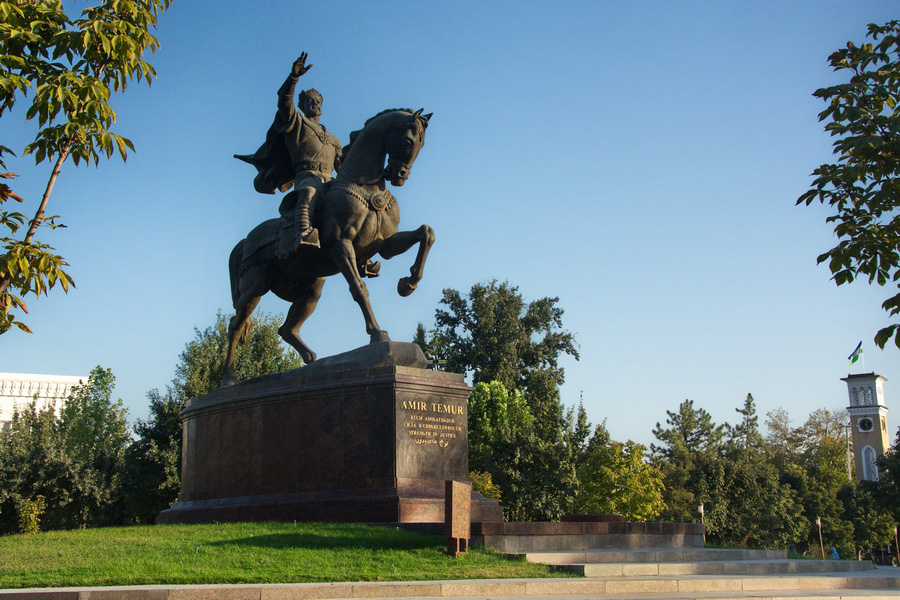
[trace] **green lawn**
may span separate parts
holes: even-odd
[[[147,526],[62,531],[0,537],[0,588],[92,586],[152,584],[256,583],[419,580],[539,577],[563,577],[571,575],[525,561],[508,559],[493,551],[474,550],[456,560],[443,554],[446,542],[441,538],[386,528],[339,524],[271,523]]]

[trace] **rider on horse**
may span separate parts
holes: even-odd
[[[293,186],[295,191],[284,196],[279,211],[284,222],[284,239],[278,254],[286,259],[302,246],[319,247],[318,231],[311,226],[316,201],[324,192],[325,184],[332,179],[332,172],[339,168],[342,149],[340,140],[319,123],[322,107],[322,95],[314,89],[301,91],[298,100],[300,111],[294,104],[294,96],[297,80],[313,66],[304,64],[308,55],[304,52],[293,64],[291,73],[278,91],[278,111],[264,143],[253,155],[234,155],[239,159],[254,165],[259,171],[254,180],[254,188],[261,193],[274,194],[276,189],[285,192]]]

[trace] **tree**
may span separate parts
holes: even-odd
[[[727,443],[728,454],[745,461],[751,460],[765,451],[765,442],[759,430],[754,398],[751,394],[747,394],[743,408],[734,409],[742,418],[741,422],[734,426],[726,425]]]
[[[124,475],[123,522],[127,524],[152,524],[161,511],[171,507],[180,490],[180,480],[182,429],[180,413],[185,403],[170,392],[164,395],[155,389],[148,392],[150,415],[146,421],[139,419],[133,427],[137,438],[127,450]]]
[[[664,499],[666,507],[663,517],[667,520],[693,522],[698,516],[697,509],[704,491],[705,480],[700,477],[701,467],[718,459],[722,448],[723,426],[715,424],[708,412],[701,408],[694,408],[693,400],[686,400],[680,404],[677,412],[667,411],[666,428],[657,423],[652,433],[662,444],[651,444],[651,455],[653,463],[663,471],[665,484]],[[707,511],[707,524],[715,515],[715,511]]]
[[[897,113],[897,105],[900,100],[900,21],[893,20],[883,25],[869,24],[868,35],[872,42],[858,46],[850,42],[827,59],[835,71],[845,71],[850,77],[848,82],[817,90],[814,94],[829,104],[819,115],[819,121],[830,120],[825,128],[835,139],[833,149],[838,158],[836,163],[822,165],[813,172],[813,186],[796,201],[808,205],[817,200],[834,208],[835,212],[825,221],[836,224],[834,231],[840,241],[838,245],[818,257],[818,263],[827,262],[837,285],[848,283],[859,277],[883,286],[890,282],[900,287],[900,173],[900,117]],[[900,322],[878,330],[874,342],[882,349],[893,335],[895,345],[900,349]],[[900,292],[885,300],[882,306],[892,318],[900,313]]]
[[[687,470],[692,469],[697,458],[703,456],[714,456],[720,451],[723,435],[723,426],[714,424],[708,412],[701,408],[694,409],[693,400],[685,400],[679,407],[678,412],[667,411],[667,429],[657,423],[652,433],[663,445],[651,444],[651,452],[659,459]]]
[[[779,441],[779,445],[769,448],[773,464],[777,465],[782,483],[789,485],[796,493],[798,508],[806,524],[804,528],[806,532],[798,541],[799,550],[818,548],[818,529],[815,524],[817,518],[821,518],[823,535],[827,544],[838,547],[842,554],[850,552],[854,545],[854,525],[845,518],[845,507],[839,495],[848,482],[846,445],[844,425],[848,420],[847,412],[819,409],[811,413],[804,424],[796,428],[790,428],[787,411],[779,410],[769,414],[770,439]]]
[[[898,429],[894,444],[884,455],[878,458],[879,480],[874,483],[875,496],[883,507],[891,512],[896,523],[900,523],[900,426]]]
[[[16,531],[20,522],[28,522],[29,528],[55,529],[115,524],[120,520],[119,508],[122,492],[121,479],[126,449],[129,443],[128,427],[121,401],[111,401],[114,378],[110,371],[97,367],[92,372],[88,381],[72,390],[58,418],[51,405],[39,411],[34,403],[15,411],[9,431],[0,434],[0,532]]]
[[[870,482],[851,482],[843,487],[838,493],[838,498],[841,502],[843,510],[842,518],[853,526],[853,541],[855,550],[865,550],[894,544],[894,527],[896,523],[889,510],[879,503],[879,488]]]
[[[124,91],[132,79],[152,81],[156,74],[152,66],[143,59],[145,51],[154,52],[160,45],[150,30],[156,27],[158,15],[169,7],[171,0],[106,0],[83,10],[79,18],[72,19],[66,14],[61,0],[18,1],[0,1],[0,116],[12,109],[18,100],[33,92],[30,105],[25,112],[25,120],[37,119],[39,130],[33,142],[25,146],[24,153],[34,155],[36,164],[50,158],[54,163],[42,198],[20,241],[9,236],[0,238],[4,252],[0,257],[0,335],[14,325],[25,331],[31,330],[9,312],[15,309],[27,312],[23,296],[46,294],[58,281],[66,291],[73,280],[63,269],[66,263],[51,247],[34,239],[41,225],[59,226],[46,213],[48,202],[63,164],[70,156],[75,164],[97,162],[103,153],[108,159],[116,150],[125,161],[128,150],[134,150],[133,142],[111,131],[117,117],[110,104],[111,93]],[[2,212],[0,222],[13,236],[26,222],[23,214]],[[0,205],[10,198],[19,199],[7,191],[0,195]],[[0,146],[0,154],[11,151]]]
[[[521,392],[508,390],[498,381],[487,383],[476,383],[468,400],[469,462],[472,472],[489,474],[491,484],[499,490],[505,519],[512,521],[555,520],[573,508],[578,482],[569,447],[562,443],[552,443],[539,436],[536,430],[537,424]],[[566,432],[566,437],[578,438],[575,430]]]
[[[447,308],[438,308],[435,315],[436,327],[430,346],[439,358],[447,360],[447,369],[472,375],[474,383],[497,381],[509,390],[518,390],[523,393],[534,417],[539,423],[538,432],[551,438],[559,433],[564,413],[557,388],[564,382],[564,369],[558,365],[563,354],[579,357],[574,335],[562,328],[563,309],[557,307],[558,298],[547,297],[527,303],[516,287],[495,281],[473,285],[467,297],[452,289],[445,289],[440,304]]]
[[[767,433],[764,439],[769,453],[775,465],[780,471],[784,471],[787,466],[796,462],[802,441],[791,423],[791,417],[786,409],[779,407],[767,413],[766,418]]]
[[[195,339],[188,343],[180,356],[180,361],[176,368],[176,376],[173,382],[173,392],[185,401],[210,392],[221,385],[222,372],[229,342],[228,335],[228,324],[230,317],[219,312],[213,325],[202,331],[195,327]],[[285,371],[303,366],[303,361],[293,349],[287,347],[277,332],[283,317],[264,313],[256,315],[255,322],[246,341],[238,347],[235,356],[235,374],[239,381],[266,374]]]
[[[508,456],[495,453],[496,469],[483,468],[502,491],[506,518],[518,520],[555,519],[572,508],[579,484],[575,472],[584,441],[590,430],[583,410],[566,412],[560,399],[559,386],[564,382],[564,370],[558,363],[564,353],[579,358],[574,336],[562,327],[563,310],[557,306],[558,298],[544,298],[528,303],[513,285],[493,281],[474,285],[466,296],[456,290],[446,289],[435,315],[436,327],[430,339],[425,339],[424,327],[417,331],[417,342],[424,345],[435,358],[446,360],[446,369],[471,375],[474,384],[495,384],[516,398],[522,398],[534,423],[520,448],[508,447]],[[470,419],[478,411],[470,406]],[[498,448],[505,442],[498,440]]]
[[[780,481],[778,471],[760,454],[735,459],[728,457],[703,461],[690,476],[696,502],[704,504],[707,538],[732,546],[756,548],[784,548],[806,534],[808,524],[801,514],[796,492],[789,486]]]
[[[781,481],[781,473],[770,460],[770,452],[758,429],[758,420],[753,396],[748,394],[742,407],[735,410],[742,417],[738,424],[717,426],[705,410],[694,408],[692,400],[683,401],[677,412],[667,411],[667,428],[658,423],[653,433],[662,444],[651,446],[655,462],[664,474],[665,519],[684,521],[699,520],[698,507],[703,504],[708,539],[727,544],[746,547],[784,547],[806,535],[808,524],[800,513],[798,494],[791,486]]]
[[[33,530],[64,522],[61,507],[67,503],[71,490],[76,489],[78,476],[76,467],[65,453],[57,417],[51,405],[39,411],[34,402],[24,407],[16,407],[8,430],[0,432],[0,533],[15,533],[27,529]],[[45,502],[41,507],[41,497]],[[50,499],[50,507],[45,503]]]
[[[59,428],[63,442],[63,451],[78,469],[79,481],[78,489],[72,491],[69,501],[65,508],[68,521],[61,524],[67,527],[109,525],[119,523],[119,517],[116,510],[121,501],[121,478],[124,467],[126,450],[130,442],[127,414],[121,399],[113,401],[112,395],[115,379],[111,371],[98,366],[93,369],[87,382],[74,388],[61,409]]]
[[[645,462],[646,448],[630,440],[624,443],[611,440],[604,423],[597,426],[593,439],[598,440],[590,445],[583,463],[578,470],[580,488],[575,510],[580,513],[622,514],[626,521],[647,521],[656,517],[666,508],[663,499],[663,474],[658,468]]]

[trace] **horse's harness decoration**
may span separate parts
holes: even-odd
[[[368,193],[361,187],[349,181],[332,181],[330,190],[341,190],[358,200],[369,209],[376,212],[390,209],[396,203],[396,199],[390,191],[386,189],[382,190],[375,190]]]

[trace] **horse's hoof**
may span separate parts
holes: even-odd
[[[412,282],[411,277],[404,277],[399,280],[397,289],[400,296],[405,297],[410,295],[417,288],[417,283]]]
[[[234,385],[238,383],[237,379],[232,375],[230,376],[224,376],[221,384],[221,387],[226,387]]]
[[[387,332],[383,330],[380,330],[370,335],[370,343],[387,342],[391,341],[389,336]]]

